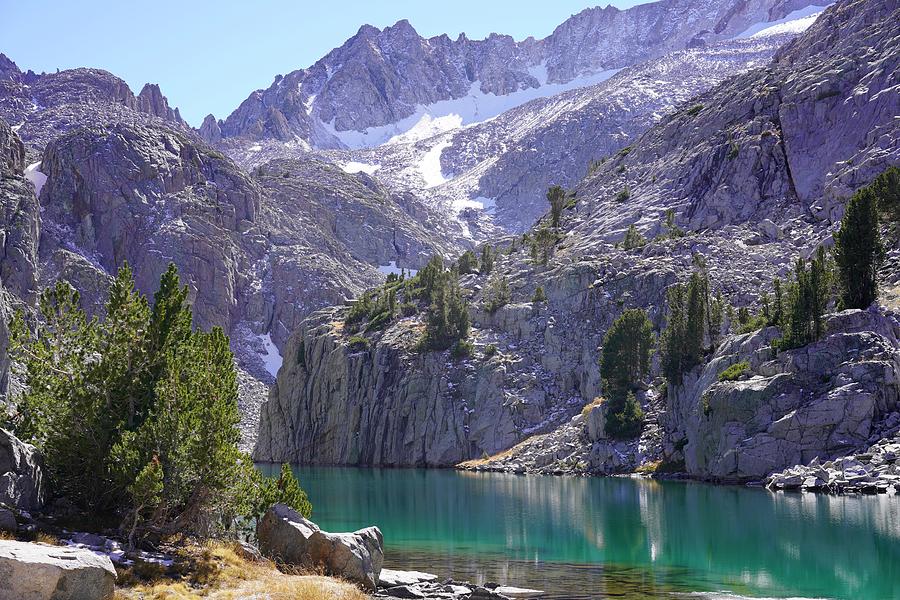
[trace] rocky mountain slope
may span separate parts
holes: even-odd
[[[731,38],[760,22],[773,21],[812,4],[802,0],[754,0],[750,2],[682,0],[663,0],[623,10],[612,7],[587,9],[568,19],[542,40],[531,38],[518,42],[507,36],[494,34],[483,40],[470,40],[463,34],[453,41],[446,35],[423,39],[405,19],[383,30],[365,25],[356,35],[308,68],[278,76],[268,89],[254,91],[224,122],[208,117],[203,126],[208,141],[217,141],[219,136],[277,140],[314,148],[373,147],[432,119],[456,114],[457,125],[482,121],[533,98],[547,96],[608,77],[614,70],[685,48]]]
[[[735,74],[768,63],[775,51],[815,19],[814,7],[806,7],[784,22],[751,28],[737,38],[710,44],[702,43],[623,70],[603,82],[587,86],[587,80],[573,82],[575,89],[532,100],[479,123],[462,126],[458,113],[435,118],[426,115],[413,128],[377,147],[318,153],[350,172],[367,172],[395,191],[412,191],[434,206],[452,211],[466,226],[474,239],[488,239],[499,231],[524,231],[544,212],[546,189],[552,185],[573,186],[583,177],[592,163],[614,153],[684,101]],[[259,140],[237,136],[223,140],[216,134],[217,146],[245,167],[254,167],[275,158],[308,156],[309,147],[296,141]]]
[[[47,75],[22,74],[9,60],[0,89],[0,153],[4,157],[0,191],[2,226],[0,273],[6,308],[32,305],[39,290],[61,277],[73,283],[91,311],[103,304],[110,275],[126,260],[134,268],[140,290],[152,295],[167,263],[175,262],[189,290],[197,326],[221,325],[229,332],[241,366],[253,376],[245,378],[241,389],[265,393],[252,380],[271,381],[281,361],[279,350],[291,331],[312,311],[340,302],[381,281],[386,270],[418,267],[434,252],[457,253],[464,247],[461,227],[407,194],[395,194],[364,174],[350,174],[321,160],[279,161],[247,173],[188,128],[154,85],[135,97],[124,82],[103,70],[79,69]],[[0,332],[1,380],[7,381],[5,330]]]
[[[736,452],[730,449],[741,434],[729,437],[719,421],[699,422],[706,388],[670,390],[666,399],[651,389],[642,398],[658,426],[656,439],[627,448],[571,430],[570,419],[599,393],[598,349],[604,332],[625,307],[646,307],[656,328],[663,326],[666,287],[689,276],[701,256],[716,290],[735,306],[747,306],[799,257],[828,242],[848,196],[890,165],[900,162],[900,133],[897,128],[900,8],[895,0],[845,0],[826,11],[808,31],[779,51],[767,66],[733,78],[694,99],[598,167],[574,189],[576,201],[563,215],[563,235],[546,266],[534,263],[519,240],[505,238],[494,270],[509,279],[512,301],[492,314],[485,310],[488,277],[471,274],[460,279],[472,306],[474,355],[460,360],[445,353],[420,353],[413,348],[421,330],[421,316],[403,317],[370,338],[371,349],[350,348],[342,327],[342,309],[330,309],[307,319],[287,344],[285,366],[262,413],[257,459],[377,465],[445,465],[502,451],[533,434],[557,431],[565,443],[547,443],[549,464],[586,451],[602,459],[569,468],[606,472],[634,465],[624,451],[677,461],[683,455],[708,458],[686,461],[694,476],[742,479],[811,459],[811,453],[835,453],[839,446],[784,446],[815,434],[814,427],[835,428],[837,424],[811,418],[837,397],[859,399],[859,421],[840,421],[857,429],[847,444],[863,444],[896,409],[896,392],[849,387],[840,374],[870,372],[874,386],[896,386],[889,371],[876,366],[896,359],[892,315],[876,314],[868,325],[853,325],[858,316],[836,317],[835,336],[821,342],[836,349],[833,379],[820,382],[817,393],[767,415],[773,422],[744,425],[785,439],[777,452],[760,441],[767,468],[743,472],[715,466]],[[800,354],[787,354],[774,363],[760,355],[758,384],[775,397],[779,389],[802,389]],[[616,246],[631,224],[652,241],[641,248],[629,251]],[[740,385],[714,388],[725,395],[717,406],[745,396]],[[665,214],[670,209],[686,236],[666,236]],[[717,352],[730,354],[747,339],[728,338]],[[853,345],[876,362],[842,356]],[[681,405],[692,407],[680,417],[661,410]],[[546,292],[547,302],[530,301],[538,285]]]

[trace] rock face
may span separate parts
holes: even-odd
[[[844,199],[900,158],[898,123],[887,117],[900,102],[896,76],[900,55],[893,49],[899,34],[896,23],[897,9],[894,3],[862,0],[837,4],[828,10],[802,35],[779,51],[770,66],[732,79],[702,95],[637,139],[628,151],[608,161],[578,187],[579,197],[588,200],[578,211],[587,210],[591,216],[582,220],[582,236],[621,233],[632,223],[647,236],[660,232],[664,210],[675,209],[678,223],[693,230],[718,229],[754,222],[761,231],[772,230],[765,222],[777,215],[779,229],[807,227],[813,237],[827,237],[824,231],[840,218]],[[617,194],[627,187],[630,194],[627,202],[616,202]],[[824,127],[806,125],[812,120],[822,122]],[[870,62],[869,51],[878,55]]]
[[[277,504],[267,511],[257,528],[261,553],[277,562],[312,569],[323,567],[330,574],[358,584],[368,590],[374,590],[377,586],[383,562],[383,537],[378,527],[371,527],[351,533],[330,533],[320,530],[318,526],[285,505]]]
[[[22,142],[4,120],[0,119],[0,282],[10,292],[27,301],[33,300],[37,291],[39,210],[34,186],[25,178],[25,151]]]
[[[222,140],[222,134],[219,123],[211,113],[204,118],[198,133],[202,139],[209,143],[214,144]]]
[[[779,333],[773,328],[731,339],[720,347],[702,371],[669,396],[671,423],[683,422],[687,443],[683,451],[688,472],[699,477],[725,481],[757,480],[792,465],[806,464],[816,458],[822,461],[866,448],[882,420],[900,409],[900,324],[895,315],[874,310],[841,312],[827,319],[827,334],[820,340],[803,348],[775,354],[768,343]],[[751,375],[737,381],[718,381],[718,374],[730,365],[747,360]]]
[[[107,600],[113,598],[116,572],[109,558],[85,550],[14,541],[0,540],[0,600]]]
[[[31,445],[21,441],[8,431],[0,428],[0,502],[27,511],[39,509],[43,506],[46,494],[46,485],[43,475],[41,458],[37,450]]]
[[[470,40],[462,34],[455,41],[444,35],[424,40],[405,19],[383,30],[367,25],[345,43],[308,68],[277,77],[268,89],[255,91],[224,121],[223,135],[289,141],[299,139],[316,148],[374,146],[414,126],[428,105],[482,95],[508,96],[552,84],[561,84],[682,49],[697,35],[710,42],[732,37],[756,23],[776,19],[810,3],[801,1],[759,0],[753,2],[665,0],[622,11],[613,7],[588,9],[570,18],[545,39],[516,42],[511,37],[493,34],[484,40]]]

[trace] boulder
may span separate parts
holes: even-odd
[[[86,550],[15,541],[0,540],[0,600],[105,600],[113,597],[116,572],[109,558]]]
[[[41,508],[44,503],[46,491],[42,472],[40,455],[34,447],[20,440],[8,431],[0,429],[0,502],[28,511]]]
[[[14,513],[10,510],[4,508],[0,508],[0,531],[11,532],[16,532],[18,528],[18,524]]]
[[[510,586],[499,586],[494,588],[494,592],[501,594],[510,598],[535,598],[545,595],[544,591],[540,590]]]
[[[437,580],[437,576],[432,574],[415,571],[405,571],[386,569],[382,569],[379,578],[379,586],[383,588],[389,588],[397,586],[406,586],[424,582],[431,582]]]
[[[368,590],[374,590],[378,583],[383,563],[383,535],[377,527],[370,527],[351,533],[330,533],[322,531],[319,527],[286,505],[276,504],[267,511],[257,528],[260,550],[264,555],[278,562],[309,569],[324,568],[328,574],[356,583]]]

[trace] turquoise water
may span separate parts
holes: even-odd
[[[544,589],[557,598],[672,598],[695,592],[724,592],[757,597],[799,597],[869,599],[900,598],[900,498],[883,496],[843,497],[807,494],[774,494],[762,489],[618,478],[581,478],[457,472],[448,470],[322,468],[299,467],[296,471],[314,506],[313,520],[326,530],[341,531],[377,524],[384,533],[387,567],[422,570],[478,583],[497,582]]]

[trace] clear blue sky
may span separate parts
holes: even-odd
[[[340,45],[366,22],[382,29],[405,17],[424,36],[465,33],[472,39],[480,39],[494,31],[522,39],[531,35],[540,38],[549,34],[557,24],[588,6],[611,4],[623,8],[648,0],[446,0],[440,3],[427,0],[347,0],[321,1],[262,0],[258,1],[164,0],[137,2],[133,0],[0,0],[0,49],[25,70],[50,71],[85,66],[104,68],[126,80],[136,94],[145,82],[159,83],[164,94],[191,124],[197,126],[208,112],[224,118],[255,89],[267,87],[276,75],[309,66],[333,48]]]

